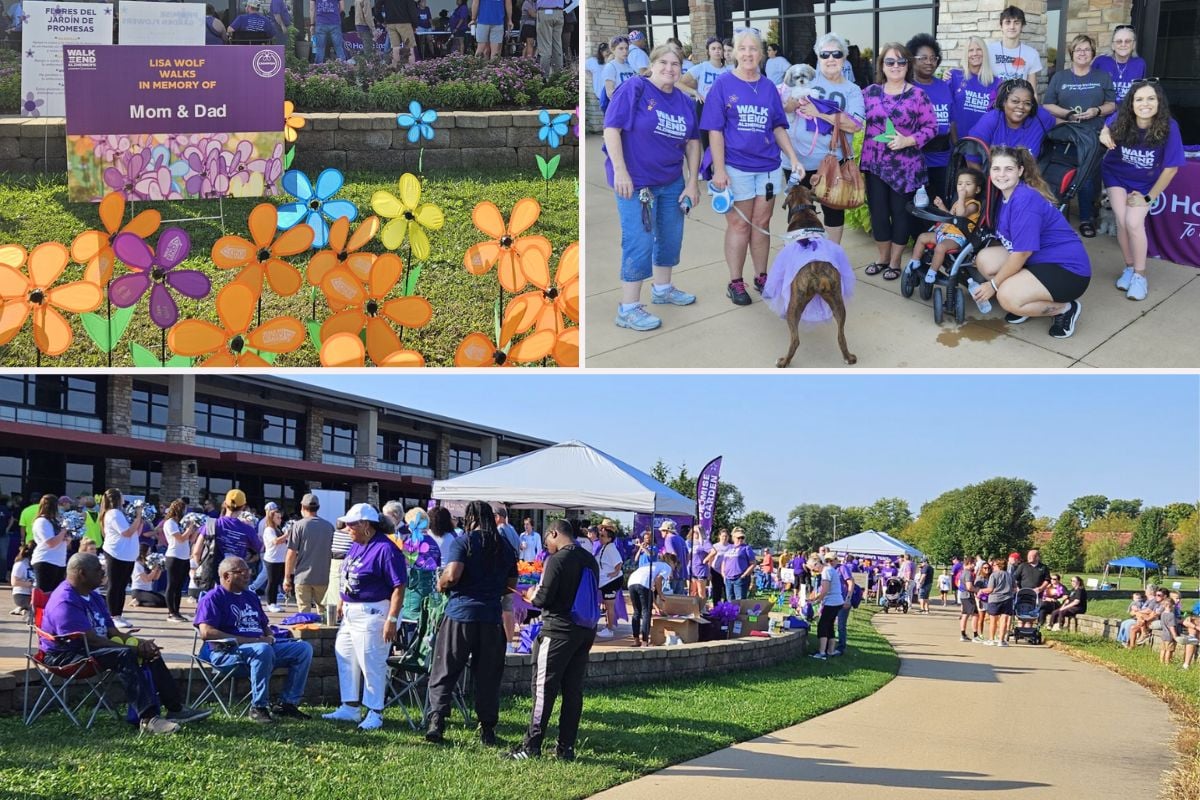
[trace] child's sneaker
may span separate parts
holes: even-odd
[[[661,320],[656,316],[646,311],[644,305],[638,304],[628,311],[622,312],[619,307],[614,323],[619,327],[640,331],[646,331],[653,330],[661,326]]]
[[[1127,291],[1130,286],[1130,281],[1135,271],[1132,266],[1126,266],[1115,284],[1117,289],[1123,291]]]

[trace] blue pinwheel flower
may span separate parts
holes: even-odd
[[[539,112],[539,121],[542,126],[539,131],[539,140],[544,141],[552,148],[557,148],[567,134],[569,121],[572,116],[568,113],[563,113],[551,118],[550,114],[545,108]]]
[[[414,100],[410,104],[409,113],[402,113],[397,116],[397,122],[400,127],[409,130],[407,135],[409,143],[415,143],[422,139],[432,140],[434,136],[434,130],[431,124],[436,121],[438,116],[435,109],[423,109],[420,103]]]
[[[330,223],[343,216],[353,222],[358,216],[358,209],[351,201],[331,199],[344,185],[344,174],[335,168],[327,168],[319,174],[315,186],[304,173],[298,170],[289,170],[283,175],[281,183],[284,189],[300,201],[279,206],[277,227],[281,230],[286,230],[304,222],[314,231],[313,249],[323,249],[328,242]]]

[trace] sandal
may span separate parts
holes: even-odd
[[[1097,232],[1093,223],[1089,221],[1081,222],[1079,229],[1082,236],[1086,238],[1094,238]]]
[[[900,277],[901,273],[900,269],[888,266],[883,272],[882,276],[884,280],[890,281],[895,280]]]
[[[888,265],[883,263],[874,262],[866,266],[864,271],[866,275],[873,276],[882,272],[888,268]]]

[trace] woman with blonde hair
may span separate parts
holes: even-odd
[[[126,596],[126,588],[130,583],[140,548],[139,535],[143,527],[142,505],[135,503],[132,521],[123,512],[123,497],[119,490],[111,488],[103,493],[100,509],[100,518],[104,536],[103,550],[106,557],[107,585],[106,598],[109,612],[118,628],[127,629],[133,626],[122,617]]]
[[[979,36],[970,36],[966,43],[962,69],[950,70],[949,84],[952,98],[951,109],[952,137],[957,140],[967,135],[983,115],[993,108],[998,92],[1004,80],[993,73],[990,61],[987,57],[987,45]]]

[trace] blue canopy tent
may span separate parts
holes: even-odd
[[[1107,576],[1110,568],[1114,567],[1118,567],[1118,577],[1117,586],[1120,587],[1120,579],[1124,568],[1139,569],[1143,572],[1143,580],[1142,582],[1143,588],[1146,584],[1146,574],[1148,570],[1158,570],[1159,568],[1157,564],[1136,556],[1128,556],[1118,559],[1110,560],[1106,566],[1102,580],[1102,584],[1107,584]]]

